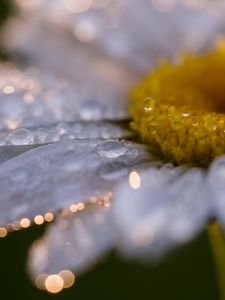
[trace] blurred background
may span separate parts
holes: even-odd
[[[206,233],[204,233],[189,245],[171,255],[158,265],[154,266],[150,265],[143,265],[123,259],[115,253],[111,253],[103,260],[91,271],[77,278],[73,287],[59,294],[55,295],[48,294],[37,289],[32,285],[26,273],[26,257],[29,246],[44,230],[39,227],[33,227],[31,229],[10,234],[8,237],[0,241],[1,270],[0,277],[0,291],[2,299],[50,299],[54,298],[59,299],[135,299],[152,299],[156,300],[165,299],[178,300],[202,299],[206,300],[219,299],[217,292],[216,277],[214,272],[212,258]]]

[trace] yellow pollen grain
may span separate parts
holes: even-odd
[[[225,49],[221,47],[220,49],[200,56],[192,56],[188,55],[183,58],[180,63],[174,65],[166,61],[161,62],[160,66],[149,74],[139,85],[131,91],[131,101],[130,112],[133,120],[131,126],[140,136],[143,142],[148,143],[151,147],[152,151],[162,154],[166,160],[172,161],[177,164],[192,162],[200,162],[207,164],[214,158],[225,153]]]

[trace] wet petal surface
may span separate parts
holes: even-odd
[[[211,189],[212,205],[212,217],[218,219],[218,220],[221,224],[224,230],[225,230],[225,196],[224,198],[225,190],[225,157],[221,155],[221,157],[213,161],[213,162],[210,167],[208,176],[207,180],[209,185]]]
[[[83,202],[88,202],[92,196],[100,197],[113,190],[124,176],[128,174],[131,167],[137,164],[148,161],[153,158],[145,146],[125,141],[113,140],[82,140],[78,141],[72,141],[60,142],[43,146],[33,149],[10,160],[0,165],[0,186],[1,192],[0,201],[1,209],[0,214],[1,226],[22,218],[34,219],[36,215],[41,215],[47,212],[54,213],[74,203]]]
[[[29,263],[29,269],[34,279],[43,274],[56,274],[63,270],[68,269],[74,271],[76,275],[93,265],[101,255],[113,245],[113,237],[108,219],[108,208],[97,204],[87,204],[82,211],[78,211],[74,214],[67,215],[67,217],[57,219],[55,223],[49,226],[45,235],[42,239],[34,243],[30,250]]]
[[[0,99],[1,103],[0,120],[0,130],[14,130],[24,127],[29,129],[39,126],[47,126],[62,122],[90,121],[109,120],[120,120],[128,117],[125,97],[121,95],[117,98],[117,92],[113,93],[104,89],[104,83],[102,89],[88,85],[83,82],[79,81],[74,82],[64,78],[55,76],[51,73],[39,70],[35,68],[30,68],[22,69],[7,65],[1,65],[0,86]],[[22,133],[27,144],[32,143],[33,138],[31,132]],[[5,134],[2,131],[1,135]]]
[[[112,218],[116,225],[118,236],[118,248],[128,256],[133,256],[139,259],[149,258],[154,259],[158,259],[169,250],[173,249],[175,246],[184,244],[190,240],[205,226],[210,214],[210,209],[209,200],[207,196],[207,190],[205,186],[205,174],[199,169],[190,169],[185,172],[185,168],[168,168],[165,166],[158,170],[155,168],[150,168],[144,172],[139,172],[134,176],[129,178],[129,182],[125,183],[118,191],[112,211]],[[138,175],[140,184],[137,187],[137,177]]]

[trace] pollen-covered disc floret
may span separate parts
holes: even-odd
[[[178,164],[182,163],[199,161],[198,162],[208,163],[215,157],[225,153],[225,50],[218,50],[201,56],[186,56],[182,59],[181,63],[173,65],[165,61],[160,64],[159,68],[155,70],[131,92],[131,106],[130,110],[133,120],[131,127],[139,133],[143,141],[148,143],[157,151],[162,153],[167,160],[171,160]]]

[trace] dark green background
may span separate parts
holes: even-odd
[[[94,270],[78,278],[74,287],[64,291],[58,295],[50,295],[33,287],[29,280],[25,271],[26,257],[29,246],[35,238],[41,234],[42,228],[38,227],[33,228],[19,232],[12,233],[6,238],[0,240],[0,299],[29,299],[33,300],[38,299],[50,299],[53,297],[59,299],[114,299],[123,297],[125,299],[167,299],[180,300],[201,299],[208,300],[218,299],[217,290],[211,255],[207,237],[204,233],[189,245],[183,248],[178,250],[167,258],[163,263],[154,267],[149,265],[144,266],[133,262],[125,262],[125,260],[112,253],[107,256],[104,260],[98,264]]]

